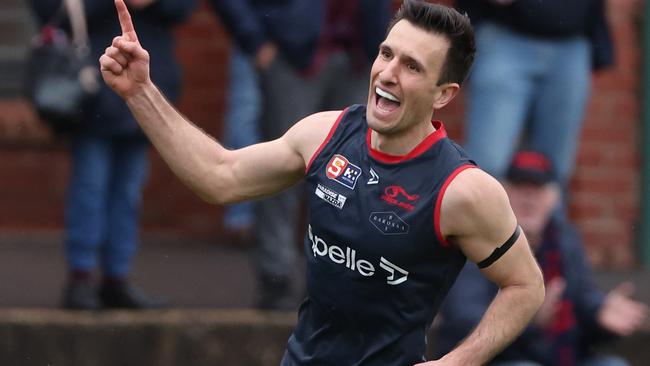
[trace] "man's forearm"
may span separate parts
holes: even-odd
[[[505,287],[500,290],[488,308],[477,327],[451,352],[441,359],[452,365],[481,365],[487,362],[507,346],[520,334],[536,312],[543,300],[544,296],[543,285],[534,285],[517,285]]]
[[[138,92],[125,99],[128,106],[144,131],[165,161],[177,176],[200,196],[207,201],[217,203],[224,199],[223,195],[224,190],[220,189],[217,183],[223,179],[215,179],[218,174],[219,159],[227,151],[213,139],[183,117],[166,99],[153,83],[149,83]]]

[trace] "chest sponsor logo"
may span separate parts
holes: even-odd
[[[312,232],[311,224],[308,228],[308,235],[312,245],[312,251],[315,258],[319,257],[332,262],[357,273],[364,277],[371,277],[377,274],[375,265],[368,260],[357,258],[357,251],[347,246],[345,248],[333,244],[329,244]],[[392,263],[382,256],[380,259],[379,267],[385,271],[386,283],[390,285],[398,285],[407,281],[409,272]]]
[[[400,207],[408,211],[413,211],[415,207],[415,203],[419,200],[419,195],[415,194],[408,194],[403,187],[396,185],[392,185],[385,188],[384,192],[381,197],[382,200],[390,204],[395,206]]]
[[[375,185],[379,183],[379,176],[371,167],[370,170],[371,178],[367,181],[367,185]]]
[[[380,267],[385,270],[388,274],[387,279],[387,284],[393,285],[397,285],[406,281],[408,277],[408,272],[385,259],[384,257],[381,257],[380,262]]]
[[[343,156],[339,154],[335,154],[328,164],[326,170],[326,176],[331,179],[351,189],[354,189],[357,181],[362,172],[361,168],[351,163]]]
[[[339,209],[342,209],[345,203],[347,198],[339,193],[320,184],[318,184],[315,191],[315,195],[323,200],[328,203]]]
[[[394,212],[372,212],[370,215],[369,220],[373,226],[379,230],[382,234],[387,235],[394,235],[407,234],[409,231],[409,225],[403,220]]]

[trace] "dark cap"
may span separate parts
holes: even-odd
[[[542,185],[551,182],[555,181],[555,173],[551,162],[544,154],[533,151],[523,151],[516,153],[508,170],[506,176],[507,180],[514,183],[529,183]]]

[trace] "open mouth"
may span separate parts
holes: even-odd
[[[387,112],[391,112],[397,109],[401,104],[398,98],[392,94],[378,87],[375,88],[376,98],[376,106],[382,111]]]

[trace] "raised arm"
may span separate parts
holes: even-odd
[[[433,361],[430,365],[483,365],[514,340],[532,318],[544,299],[544,288],[542,275],[522,231],[512,246],[504,254],[480,271],[499,287],[499,291],[476,328],[452,351],[437,361]],[[517,223],[504,190],[496,180],[479,169],[466,169],[452,181],[443,199],[441,211],[441,232],[458,246],[472,262],[479,263],[491,256],[495,249],[505,243],[513,236]]]
[[[233,151],[228,150],[183,117],[164,97],[149,78],[149,54],[141,46],[127,9],[123,0],[115,0],[122,31],[122,35],[115,38],[100,59],[100,68],[105,82],[124,99],[142,128],[165,161],[180,179],[207,201],[215,203],[228,203],[265,196],[284,190],[301,179],[308,161],[325,138],[339,112],[323,112],[308,117],[299,122],[282,137],[276,140]]]

